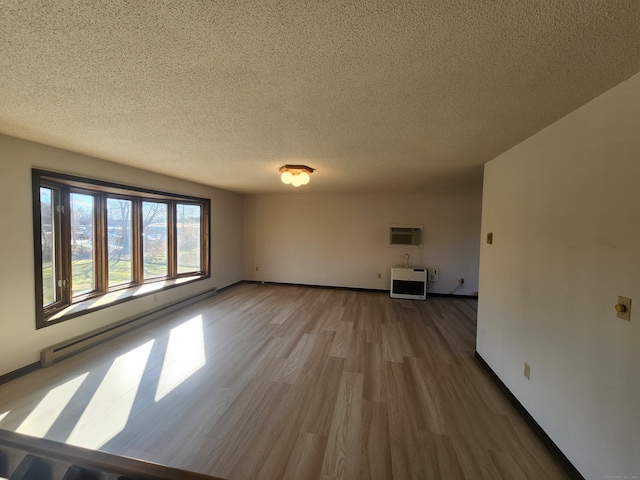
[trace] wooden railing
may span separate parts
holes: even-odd
[[[19,480],[224,480],[219,478],[134,459],[82,448],[48,440],[31,437],[0,429],[0,479]]]

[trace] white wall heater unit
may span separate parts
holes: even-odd
[[[423,268],[403,267],[395,267],[391,269],[391,276],[390,297],[394,298],[420,300],[426,300],[427,296],[426,288],[427,284],[427,270]]]

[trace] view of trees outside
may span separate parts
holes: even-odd
[[[131,215],[132,207],[132,202],[128,200],[109,198],[107,200],[107,233],[108,255],[108,277],[109,287],[116,285],[128,283],[132,282],[132,239],[131,235],[132,227],[132,219]]]
[[[73,291],[72,295],[77,296],[94,290],[95,286],[94,237],[94,196],[80,193],[70,193],[70,202],[71,242],[71,283]]]
[[[165,276],[168,274],[168,251],[167,232],[168,228],[167,221],[168,206],[164,203],[150,202],[142,202],[143,224],[142,223],[143,246],[143,275],[144,279]]]
[[[74,297],[95,289],[95,206],[95,197],[90,194],[71,192],[70,197],[71,259],[71,285]],[[108,287],[131,283],[133,279],[132,266],[132,200],[107,197],[106,202],[108,266]],[[168,275],[168,204],[159,202],[142,202],[143,277],[147,279]],[[176,214],[177,267],[178,273],[201,271],[201,205],[178,204]],[[55,249],[54,192],[52,188],[40,187],[43,306],[50,305],[56,301]]]
[[[43,295],[43,306],[49,305],[55,301],[55,293],[54,256],[53,258],[55,236],[53,235],[52,224],[53,213],[52,194],[52,189],[41,187],[40,192],[41,220],[41,225],[42,271]]]
[[[201,260],[200,255],[201,249],[200,240],[200,230],[201,208],[199,205],[193,205],[177,204],[177,269],[178,273],[183,273],[197,271],[201,271]]]

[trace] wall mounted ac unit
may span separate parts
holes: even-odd
[[[422,225],[387,225],[387,237],[386,242],[387,246],[421,246],[423,239],[423,229]]]

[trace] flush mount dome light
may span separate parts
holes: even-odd
[[[308,184],[310,180],[310,175],[315,169],[302,165],[283,165],[279,170],[281,173],[281,179],[283,183],[292,185],[295,187]]]

